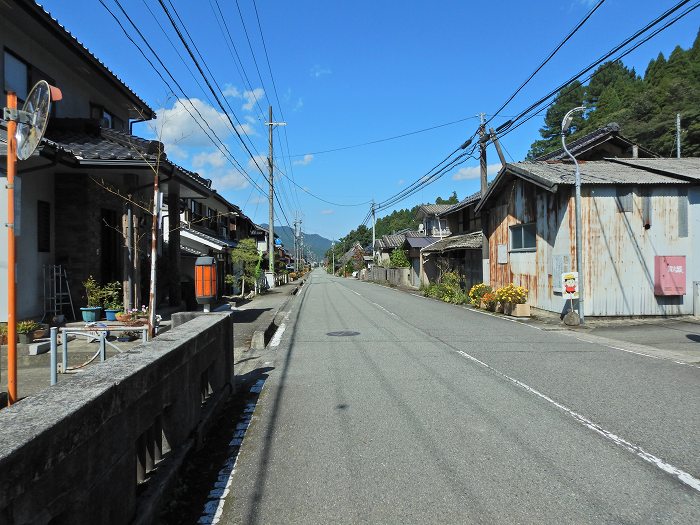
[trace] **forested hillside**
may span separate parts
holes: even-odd
[[[681,143],[683,156],[700,156],[700,32],[692,47],[686,51],[677,46],[667,59],[661,54],[650,62],[642,77],[619,61],[602,64],[586,86],[577,81],[562,90],[546,113],[544,125],[539,131],[543,139],[533,142],[527,158],[532,159],[560,148],[561,121],[567,111],[577,106],[585,105],[588,109],[583,117],[576,115],[571,130],[572,140],[611,122],[618,122],[623,135],[662,156],[675,156],[676,114],[681,113]]]

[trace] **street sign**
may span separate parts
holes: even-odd
[[[566,299],[579,299],[579,277],[578,272],[566,272],[561,274],[561,286],[563,297]]]

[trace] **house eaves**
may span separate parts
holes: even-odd
[[[42,6],[31,0],[17,0],[17,4],[49,32],[70,49],[81,59],[90,63],[97,72],[133,102],[136,113],[130,118],[141,118],[148,120],[156,117],[155,111],[99,59],[91,52],[69,31],[62,25]]]

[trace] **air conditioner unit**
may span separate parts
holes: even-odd
[[[422,233],[424,232],[424,224],[422,223],[421,222],[418,226],[418,231]]]

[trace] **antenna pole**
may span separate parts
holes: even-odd
[[[7,124],[7,205],[8,251],[8,267],[7,276],[8,298],[7,328],[8,350],[7,390],[8,398],[8,407],[17,401],[17,347],[16,318],[16,251],[14,225],[15,220],[14,201],[14,186],[17,150],[17,145],[15,136],[17,123],[10,119]],[[9,91],[7,95],[7,107],[11,110],[17,110],[17,97],[15,92]]]
[[[681,158],[681,116],[679,112],[676,116],[676,140],[677,158]]]

